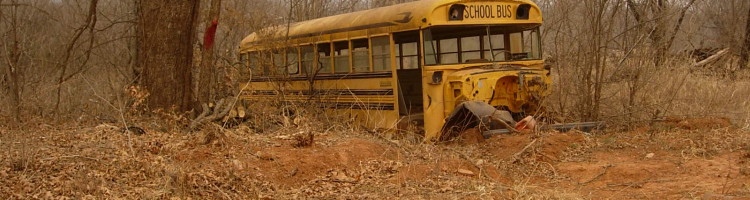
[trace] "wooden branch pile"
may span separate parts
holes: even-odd
[[[207,122],[215,121],[224,118],[230,111],[234,106],[234,102],[232,98],[225,98],[218,101],[214,107],[209,107],[207,103],[202,104],[202,113],[195,119],[190,123],[189,128],[192,130],[196,129],[199,126]]]
[[[694,68],[701,67],[714,62],[718,60],[728,53],[729,52],[729,48],[725,48],[725,49],[719,51],[713,55],[701,61],[694,63],[693,66]]]

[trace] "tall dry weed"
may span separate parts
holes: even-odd
[[[600,83],[603,87],[603,97],[601,101],[602,106],[600,115],[602,120],[608,121],[611,126],[627,128],[643,126],[668,117],[699,118],[728,118],[739,127],[747,127],[750,116],[750,101],[745,97],[750,96],[750,79],[743,78],[743,71],[715,71],[711,68],[705,68],[695,69],[691,60],[685,57],[675,57],[667,61],[664,66],[656,67],[644,57],[630,57],[624,62],[609,62],[609,73],[605,82]],[[556,84],[560,81],[570,80],[568,71],[560,69],[555,77],[556,82],[552,99],[561,101],[548,104],[552,111],[573,121],[582,119],[577,110],[571,109],[572,105],[581,103],[578,94],[567,92],[580,84],[572,83]]]

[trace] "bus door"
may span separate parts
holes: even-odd
[[[422,80],[422,75],[420,59],[419,42],[420,40],[419,31],[408,31],[410,32],[394,33],[395,50],[394,54],[396,59],[396,74],[398,82],[399,107],[400,115],[405,116],[417,114],[423,112]]]

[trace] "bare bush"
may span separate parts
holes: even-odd
[[[735,2],[731,4],[718,4],[707,1],[608,1],[604,0],[588,2],[558,0],[541,2],[540,6],[547,12],[544,37],[548,59],[554,67],[554,93],[547,102],[552,111],[563,121],[608,120],[616,125],[637,126],[645,122],[662,119],[668,116],[699,116],[703,117],[730,116],[738,123],[750,113],[734,100],[725,99],[716,104],[704,102],[715,102],[715,97],[738,93],[735,87],[745,84],[745,80],[734,82],[723,81],[728,77],[737,77],[735,56],[718,57],[708,63],[696,64],[683,53],[695,49],[732,47],[744,38],[740,36],[741,26],[727,24],[729,16],[743,17],[734,11],[726,13],[725,6],[750,7],[743,2]],[[702,94],[711,85],[722,87],[711,94]],[[706,15],[721,17],[705,21]],[[727,108],[742,108],[732,112]],[[733,8],[729,10],[745,10],[741,8]],[[709,112],[697,110],[714,110]]]

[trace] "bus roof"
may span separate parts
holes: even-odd
[[[326,17],[290,24],[287,32],[286,25],[267,28],[249,35],[243,39],[240,45],[240,49],[254,48],[254,44],[266,38],[276,39],[283,38],[293,39],[313,37],[328,34],[386,28],[391,32],[397,32],[441,25],[520,23],[542,23],[541,11],[531,0],[422,0],[412,2]],[[461,3],[467,6],[466,16],[478,16],[472,21],[448,21],[448,6]],[[517,7],[525,4],[530,5],[529,16],[528,20],[517,20],[513,17],[503,18],[499,15],[510,15],[515,12]],[[506,8],[501,6],[508,6],[506,13]],[[474,8],[468,5],[475,5]]]

